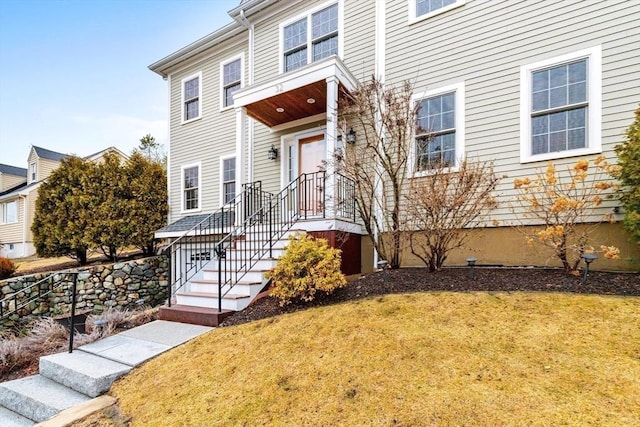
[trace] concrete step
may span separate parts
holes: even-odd
[[[256,260],[251,269],[266,271],[270,270],[275,267],[277,263],[277,259],[267,258]],[[231,258],[222,263],[224,267],[235,270],[239,267],[247,265],[248,261],[244,258]],[[209,264],[207,267],[203,268],[203,271],[208,272],[217,272],[218,268],[218,264],[217,261]]]
[[[60,353],[41,357],[39,363],[39,371],[41,375],[91,397],[96,397],[107,391],[116,379],[130,371],[133,367],[78,350],[77,350],[72,353]]]
[[[0,405],[23,416],[38,422],[42,422],[54,416],[63,410],[90,400],[87,396],[40,375],[36,375],[6,382],[0,384]]]
[[[229,291],[236,294],[248,295],[252,297],[261,291],[264,286],[264,282],[245,282],[243,281],[238,283],[232,287],[228,285],[222,286],[222,292],[224,293]],[[218,284],[217,280],[192,280],[190,283],[190,291],[196,292],[218,293]]]
[[[255,283],[259,283],[263,281],[264,275],[268,270],[261,270],[253,269],[247,272],[243,275],[239,274],[240,275],[236,276],[233,270],[230,275],[226,275],[227,280],[234,279],[239,276],[242,282]],[[203,278],[202,280],[210,282],[217,282],[218,277],[218,273],[217,268],[215,269],[208,268],[203,270]],[[223,277],[222,281],[225,282],[225,276],[223,271]]]
[[[262,247],[268,250],[268,246],[265,241],[265,246],[256,243],[256,241],[251,241],[246,239],[244,240],[237,240],[234,245],[234,247],[230,250],[240,251],[240,252],[252,250]],[[282,240],[276,240],[273,244],[272,249],[284,249],[290,243],[288,239]]]
[[[198,292],[187,292],[183,291],[176,294],[176,301],[178,305],[185,305],[190,306],[218,309],[218,293]],[[223,310],[239,311],[247,307],[251,300],[250,295],[242,294],[227,294],[222,298],[221,305]]]
[[[216,327],[227,317],[235,312],[227,309],[220,312],[216,309],[210,308],[179,305],[175,305],[175,304],[170,307],[166,306],[159,308],[159,319],[168,321],[185,323],[194,325],[198,325]]]
[[[226,256],[227,262],[232,261],[241,260],[245,260],[250,257],[254,255],[254,251],[247,249],[227,249]],[[280,257],[284,254],[284,248],[279,248],[275,247],[271,252],[271,254],[267,251],[264,255],[263,259],[271,259],[276,259]],[[219,265],[217,259],[213,259],[207,266],[208,268]],[[270,255],[273,257],[269,258]]]
[[[35,425],[35,422],[19,414],[1,406],[0,407],[0,426],[5,427],[30,427]]]

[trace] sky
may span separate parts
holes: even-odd
[[[205,36],[232,21],[227,12],[239,5],[240,0],[0,0],[0,163],[26,168],[30,147],[35,145],[59,152],[86,156],[113,145],[128,154],[139,144],[139,139],[150,133],[166,148],[168,141],[168,94],[166,81],[148,69],[148,65]]]

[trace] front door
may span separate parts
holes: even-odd
[[[324,187],[326,164],[326,141],[323,133],[314,136],[298,139],[298,171],[301,178],[298,190],[299,192],[299,209],[300,213],[303,217],[323,215],[324,211]]]

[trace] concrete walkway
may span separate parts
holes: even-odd
[[[21,379],[0,383],[0,427],[32,426],[38,423],[49,426],[63,426],[87,415],[87,410],[99,410],[113,403],[111,399],[103,398],[94,399],[106,392],[116,379],[124,375],[135,367],[164,352],[209,331],[214,328],[202,326],[158,320],[78,348],[72,353],[61,353],[40,357],[39,374]]]

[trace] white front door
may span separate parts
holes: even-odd
[[[308,134],[294,139],[288,149],[289,173],[291,182],[300,176],[296,190],[297,194],[297,208],[299,212],[303,217],[323,215],[324,203],[324,173],[327,159],[325,134],[323,132],[313,135]]]

